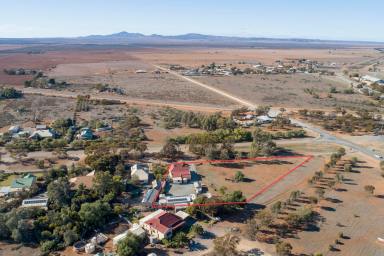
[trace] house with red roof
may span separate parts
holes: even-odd
[[[169,176],[173,183],[188,183],[191,179],[191,172],[188,164],[177,163],[175,164],[171,164],[169,168]]]
[[[139,220],[140,225],[142,225],[143,229],[146,230],[149,236],[160,240],[166,238],[172,238],[173,232],[183,226],[186,222],[180,216],[167,212],[161,209],[160,209]]]

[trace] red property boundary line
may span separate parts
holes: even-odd
[[[287,176],[301,167],[308,162],[313,159],[313,155],[307,155],[303,156],[280,156],[262,157],[248,158],[229,160],[202,160],[190,161],[178,162],[175,164],[191,164],[214,163],[228,163],[250,161],[264,161],[284,159],[301,158],[305,159],[299,164],[281,175],[265,186],[259,190],[249,198],[242,202],[218,202],[199,204],[185,204],[165,205],[161,205],[154,203],[152,205],[153,208],[169,208],[173,209],[177,207],[185,207],[192,206],[196,207],[201,206],[211,206],[234,205],[242,205],[247,204],[254,199],[264,193],[282,180]],[[159,195],[161,191],[159,191],[158,194]]]

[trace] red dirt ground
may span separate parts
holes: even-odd
[[[59,64],[80,63],[91,63],[107,61],[136,60],[137,58],[133,56],[127,51],[113,49],[109,50],[74,50],[52,51],[39,54],[16,53],[0,55],[0,84],[22,85],[24,81],[30,79],[30,76],[11,76],[4,73],[2,69],[13,68],[26,68],[47,71],[55,67]]]

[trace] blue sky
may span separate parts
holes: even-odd
[[[221,35],[242,36],[293,37],[331,39],[362,40],[384,41],[384,1],[380,0],[233,0],[84,0],[12,0],[2,1],[0,12],[0,37],[36,37],[77,36],[93,34],[108,34],[122,31],[171,35],[189,33],[197,33]]]

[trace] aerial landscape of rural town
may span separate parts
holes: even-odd
[[[341,1],[335,5],[347,8],[342,14],[329,7],[328,0],[301,5],[300,1],[274,1],[262,3],[244,0],[239,7],[233,2],[171,1],[74,1],[25,0],[6,4],[8,8],[0,18],[0,256],[22,256],[59,255],[132,256],[137,255],[276,256],[377,256],[384,255],[384,76],[384,38],[380,30],[384,24],[379,18],[384,4],[377,1]],[[320,16],[337,24],[333,30],[329,24],[318,20]],[[360,20],[349,15],[365,12]],[[32,14],[31,9],[41,12],[39,18]],[[298,13],[308,20],[296,20]],[[277,17],[269,18],[274,9]],[[71,18],[64,11],[73,11]]]

